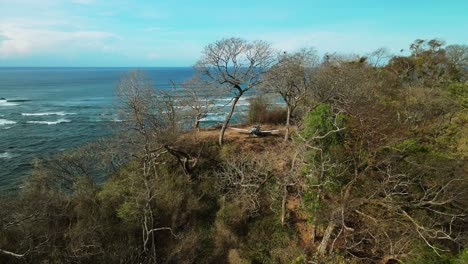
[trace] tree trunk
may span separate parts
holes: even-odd
[[[287,141],[289,139],[290,125],[291,107],[289,106],[287,106],[287,113],[286,126],[286,130],[284,140]]]
[[[235,97],[234,98],[231,106],[230,111],[227,116],[223,124],[220,132],[219,141],[219,145],[222,145],[224,142],[224,135],[230,120],[232,116],[236,105],[242,94]]]
[[[194,123],[194,128],[195,132],[199,132],[200,130],[200,121],[198,117],[197,117]]]
[[[288,191],[287,193],[287,187],[288,186],[284,185],[283,195],[282,199],[281,210],[281,223],[283,227],[285,223],[286,206],[287,198]]]
[[[330,239],[335,227],[335,224],[332,219],[330,221],[326,229],[321,242],[317,249],[317,251],[320,255],[324,255]]]

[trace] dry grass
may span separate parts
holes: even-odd
[[[236,145],[239,149],[243,151],[262,152],[278,145],[278,144],[282,144],[285,130],[283,126],[265,125],[260,128],[263,130],[278,130],[280,131],[270,135],[262,137],[258,137],[251,135],[233,129],[227,128],[225,135],[225,144],[229,144]],[[184,136],[191,137],[200,141],[208,142],[206,141],[216,142],[218,141],[219,133],[219,129],[215,128],[201,129],[199,133],[191,133]],[[247,125],[242,125],[240,126],[230,126],[233,127],[240,128],[249,130],[251,127]]]

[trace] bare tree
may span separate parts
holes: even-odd
[[[467,67],[468,65],[468,45],[450,45],[446,47],[446,55],[449,61],[458,67]]]
[[[267,160],[259,157],[249,156],[239,156],[228,160],[223,164],[221,169],[218,174],[218,187],[227,197],[241,201],[246,211],[253,215],[261,208],[261,194],[268,182],[274,175],[271,167]]]
[[[280,207],[280,217],[281,225],[285,227],[288,208],[287,210],[287,201],[290,193],[290,189],[296,190],[297,194],[301,194],[301,186],[303,182],[303,178],[301,172],[302,168],[302,164],[300,161],[301,152],[304,150],[300,148],[296,148],[292,145],[284,145],[285,147],[280,151],[283,153],[291,153],[288,155],[281,155],[281,163],[283,164],[282,173],[276,177],[276,181],[279,186],[280,193],[276,192],[271,195],[276,196],[281,200]]]
[[[123,125],[138,133],[144,140],[148,151],[157,144],[172,142],[176,139],[179,133],[178,120],[179,118],[173,96],[169,92],[159,91],[153,88],[151,80],[141,71],[131,71],[121,79],[116,89],[117,99],[117,104]]]
[[[450,249],[457,249],[466,242],[466,234],[464,230],[467,214],[466,205],[466,188],[467,180],[462,171],[456,170],[456,161],[448,158],[438,159],[423,151],[416,155],[403,147],[394,148],[391,143],[402,136],[396,133],[385,132],[386,140],[379,139],[383,132],[373,127],[368,129],[369,123],[374,123],[377,119],[361,114],[357,110],[349,111],[359,123],[346,123],[349,128],[345,131],[359,131],[353,135],[357,143],[351,147],[351,151],[340,157],[339,152],[347,150],[337,151],[334,141],[327,141],[345,128],[336,121],[341,120],[335,115],[332,126],[322,125],[322,131],[311,129],[310,133],[298,134],[307,169],[305,175],[307,179],[304,189],[309,192],[308,204],[318,203],[319,207],[313,206],[311,212],[312,224],[326,223],[322,228],[321,240],[316,251],[322,255],[332,252],[337,244],[350,255],[371,260],[399,260],[411,253],[417,243],[426,245],[438,255]],[[382,127],[392,120],[390,111],[387,115],[380,114],[381,121],[375,126]],[[377,108],[366,103],[366,107],[356,105],[355,109],[363,107],[369,113],[377,112]],[[321,122],[316,119],[310,126]],[[332,142],[333,148],[326,147]]]
[[[39,212],[34,212],[30,214],[25,214],[19,210],[21,204],[17,201],[11,202],[2,196],[0,198],[0,203],[1,207],[0,214],[0,236],[4,236],[4,232],[8,231],[10,228],[14,228],[26,224],[34,224],[35,219],[39,216]],[[32,249],[30,243],[24,243],[29,244],[29,248],[27,250],[15,248],[15,251],[23,250],[25,252],[19,253],[13,252],[13,250],[9,250],[3,249],[4,245],[2,240],[3,243],[0,243],[0,255],[4,254],[16,258],[24,258],[29,252]],[[27,238],[22,240],[29,242]]]
[[[462,80],[467,80],[468,76],[468,45],[450,45],[445,48],[446,53],[446,56],[450,64],[458,71],[460,75]]]
[[[346,112],[353,111],[355,105],[359,104],[363,101],[369,101],[374,93],[373,87],[375,86],[375,75],[370,66],[366,64],[366,59],[361,57],[346,57],[337,55],[335,56],[330,56],[318,67],[313,69],[311,77],[311,86],[309,90],[309,94],[308,98],[312,110],[318,103],[332,103],[334,107]]]
[[[200,123],[203,119],[207,117],[210,112],[215,112],[217,107],[214,103],[214,99],[216,95],[216,90],[210,82],[205,81],[201,79],[197,76],[194,77],[186,81],[181,84],[182,92],[182,96],[181,103],[182,107],[188,107],[189,112],[188,114],[193,120],[193,129],[198,132],[200,128]]]
[[[278,56],[278,63],[273,66],[265,73],[263,87],[269,92],[278,93],[286,103],[287,108],[286,127],[285,140],[289,139],[290,122],[293,112],[299,104],[305,100],[310,83],[310,79],[311,69],[317,65],[318,61],[318,57],[313,49],[304,49],[300,51],[292,54],[283,53]]]
[[[170,94],[156,91],[152,86],[151,82],[141,71],[132,71],[122,78],[116,89],[121,118],[124,128],[137,132],[131,137],[135,137],[137,145],[142,146],[141,154],[135,153],[140,159],[141,168],[143,177],[141,179],[145,190],[141,190],[142,196],[140,203],[142,207],[141,223],[142,227],[143,252],[149,256],[153,262],[157,262],[156,249],[156,242],[155,231],[169,230],[172,231],[169,227],[156,227],[157,221],[154,211],[154,202],[155,194],[154,181],[158,174],[158,165],[162,162],[161,157],[166,153],[170,153],[177,157],[178,152],[169,146],[174,143],[177,138],[179,132],[177,114],[174,101]]]
[[[200,78],[209,80],[220,89],[225,89],[232,94],[232,101],[230,110],[221,128],[219,139],[219,145],[223,144],[224,140],[224,134],[234,112],[237,103],[242,96],[248,91],[262,83],[262,76],[274,62],[273,53],[272,49],[268,43],[261,41],[255,41],[251,42],[238,38],[227,38],[215,42],[205,47],[202,57],[195,66]]]
[[[372,52],[367,55],[367,61],[371,66],[376,67],[383,66],[392,56],[390,50],[384,47],[380,48],[378,48],[378,49]]]

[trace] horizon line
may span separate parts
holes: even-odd
[[[0,68],[193,68],[193,66],[0,66]]]

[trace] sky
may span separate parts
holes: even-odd
[[[0,0],[0,67],[32,66],[109,67],[136,67],[191,66],[200,58],[204,46],[222,38],[239,37],[249,40],[264,40],[280,51],[292,51],[305,47],[313,47],[321,54],[334,52],[364,54],[384,46],[397,55],[401,49],[407,50],[411,42],[418,38],[425,39],[440,38],[451,44],[468,44],[468,0],[462,0],[273,0],[237,0],[233,1],[181,0]]]

